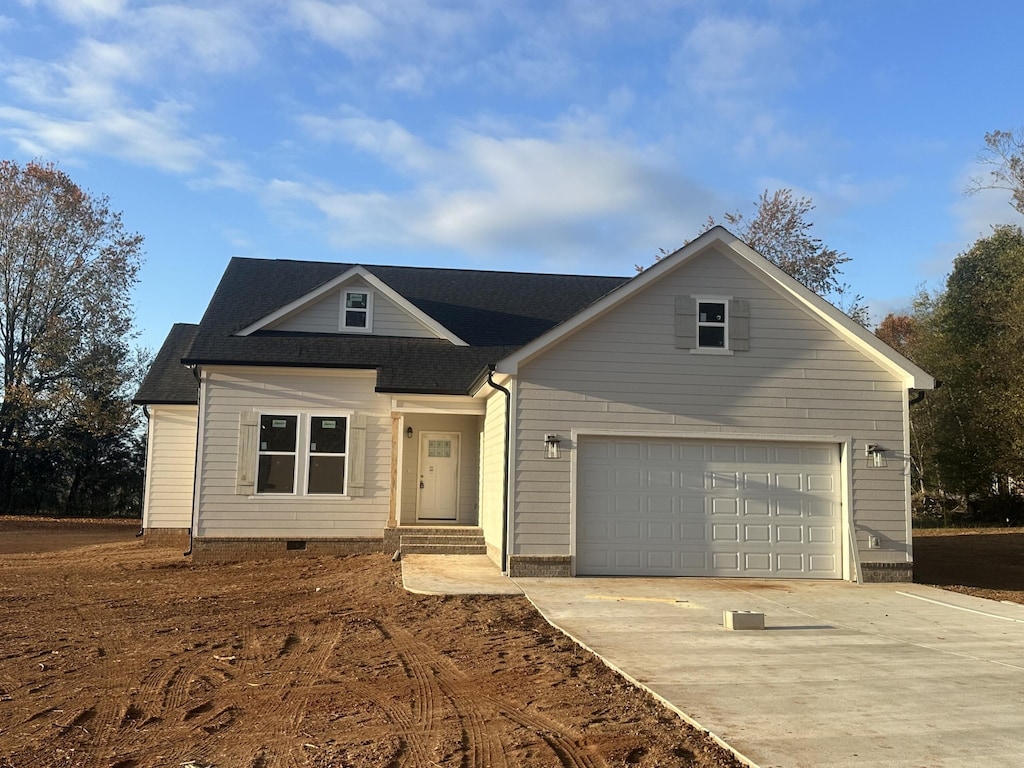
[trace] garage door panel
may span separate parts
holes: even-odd
[[[836,446],[650,439],[582,438],[580,442],[577,524],[577,572],[582,574],[727,576],[841,578],[841,519],[839,458]]]

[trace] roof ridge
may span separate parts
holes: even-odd
[[[548,277],[570,277],[627,280],[632,276],[624,275],[592,274],[581,273],[486,269],[477,268],[428,266],[424,265],[378,264],[358,262],[339,262],[324,260],[284,258],[269,258],[234,256],[230,260],[242,262],[323,265],[335,266],[340,269],[358,267],[370,269],[394,269],[406,271],[416,271],[455,272],[494,275],[532,275]]]

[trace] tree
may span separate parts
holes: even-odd
[[[978,157],[978,162],[989,169],[987,176],[972,177],[965,191],[970,195],[986,189],[999,189],[1011,192],[1011,204],[1019,213],[1024,214],[1024,126],[1015,130],[1007,131],[997,130],[985,134],[985,148]]]
[[[845,254],[824,245],[822,240],[811,234],[813,223],[806,218],[815,207],[810,198],[795,197],[791,189],[781,189],[770,194],[766,189],[759,197],[754,215],[749,218],[739,211],[723,214],[724,223],[752,248],[814,292],[831,301],[860,324],[868,325],[870,318],[862,296],[855,294],[847,284],[840,282],[841,266],[850,260]],[[719,223],[714,217],[709,217],[702,231],[706,232]],[[668,254],[662,250],[656,260]]]
[[[956,504],[960,509],[998,520],[1019,516],[1024,485],[1024,378],[1019,374],[1024,366],[1024,234],[1019,227],[999,227],[957,258],[942,293],[934,296],[919,294],[910,317],[887,317],[879,327],[878,334],[944,383],[911,410],[912,446],[916,490],[925,495]]]
[[[0,161],[0,365],[3,375],[0,408],[0,511],[12,511],[14,489],[25,484],[17,478],[28,461],[37,462],[42,454],[56,450],[55,442],[88,398],[90,368],[88,360],[100,350],[124,352],[132,331],[133,314],[129,295],[137,281],[143,237],[125,230],[119,213],[111,210],[108,198],[85,191],[53,164],[32,161],[22,166],[12,161]]]

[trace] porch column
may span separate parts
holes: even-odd
[[[390,484],[388,528],[397,528],[397,506],[399,475],[398,471],[399,451],[402,447],[400,430],[401,414],[391,413],[391,453]]]

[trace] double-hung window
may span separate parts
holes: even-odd
[[[345,489],[345,471],[347,451],[347,419],[343,417],[329,416],[311,416],[308,445],[309,451],[306,491],[310,494],[343,494]]]
[[[367,333],[371,332],[372,295],[369,290],[359,289],[361,290],[347,290],[343,292],[342,313],[342,330]]]
[[[258,463],[255,490],[257,494],[328,494],[341,495],[346,492],[346,465],[348,454],[348,416],[314,415],[302,420],[298,415],[261,415],[259,421]]]
[[[699,301],[697,307],[697,348],[715,348],[722,349],[726,348],[727,332],[727,301]]]
[[[297,437],[298,417],[294,415],[262,415],[259,424],[259,442],[256,493],[279,494],[290,494],[294,492],[297,461]]]

